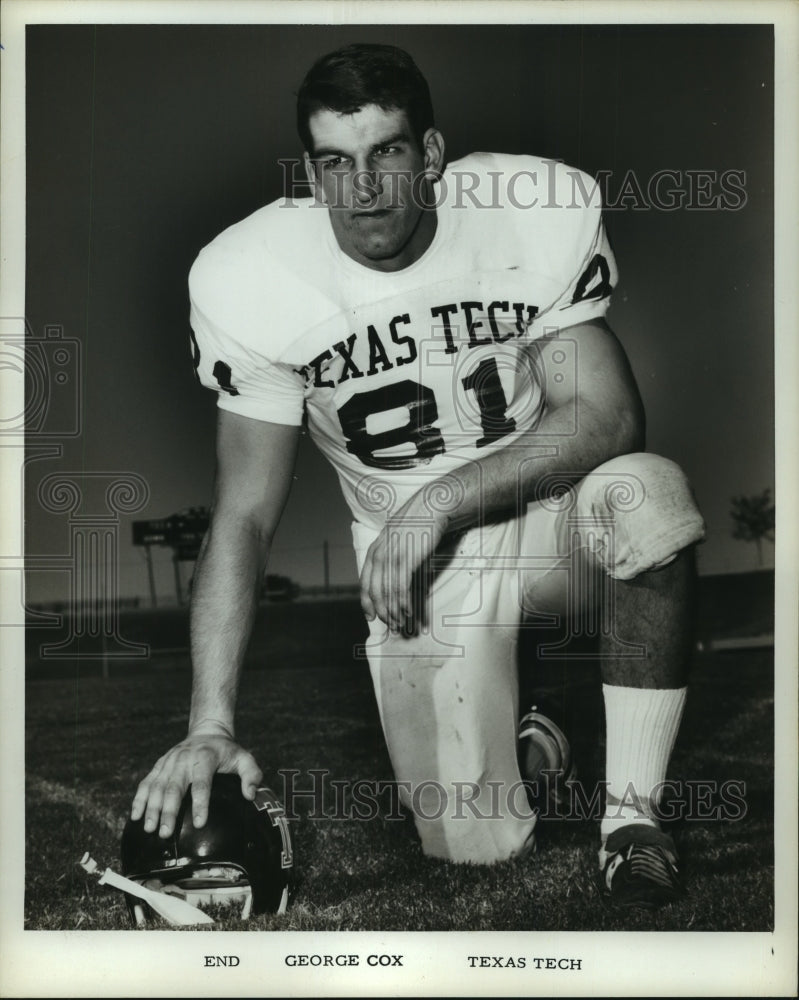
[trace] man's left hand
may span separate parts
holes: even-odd
[[[415,496],[390,517],[379,535],[369,548],[361,572],[361,604],[366,617],[370,622],[377,617],[387,625],[392,632],[398,632],[408,627],[414,619],[414,578],[417,571],[435,551],[445,532],[446,518],[432,511]]]

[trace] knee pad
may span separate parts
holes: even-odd
[[[704,539],[705,527],[686,476],[676,463],[655,454],[636,453],[618,457],[600,466],[585,477],[578,488],[577,515],[592,524],[596,541],[594,554],[609,575],[617,579],[628,580],[643,572],[668,565],[682,549]]]

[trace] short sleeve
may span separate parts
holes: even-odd
[[[272,361],[259,352],[241,343],[218,322],[211,319],[204,304],[204,291],[194,268],[189,282],[191,304],[190,321],[192,329],[192,357],[197,378],[202,385],[217,392],[219,407],[251,418],[283,424],[299,425],[303,422],[305,381],[303,373],[284,363]]]
[[[607,237],[604,226],[600,217],[591,244],[571,282],[560,299],[554,306],[551,315],[559,315],[561,325],[566,324],[571,325],[603,317],[609,308],[612,292],[618,281],[618,274],[614,256]]]
[[[618,282],[618,270],[602,219],[601,198],[597,182],[582,173],[583,183],[578,189],[586,193],[583,200],[576,199],[573,187],[568,197],[563,196],[564,213],[562,230],[568,242],[560,246],[562,292],[552,304],[536,321],[537,325],[562,328],[604,317],[610,305],[612,293]]]

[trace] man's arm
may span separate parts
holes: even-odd
[[[544,375],[545,415],[529,436],[529,444],[557,443],[557,454],[543,457],[523,451],[523,438],[455,470],[446,477],[457,479],[463,491],[463,500],[455,512],[433,515],[419,492],[391,518],[368,552],[361,572],[361,601],[367,619],[379,618],[396,631],[412,616],[411,584],[414,572],[447,532],[471,526],[489,516],[518,510],[520,496],[525,503],[542,498],[547,491],[543,481],[553,473],[563,473],[574,482],[601,464],[616,456],[642,449],[644,438],[644,414],[639,394],[625,352],[603,319],[564,328],[560,334],[577,342],[575,377],[557,382],[550,373],[559,369],[549,361],[552,353],[560,348],[559,339],[535,341]],[[405,544],[408,534],[414,534],[413,545]]]
[[[290,489],[301,428],[255,420],[220,409],[217,438],[217,472],[211,522],[196,565],[191,608],[191,636],[193,680],[188,737],[161,757],[139,786],[130,812],[133,820],[145,816],[145,829],[169,836],[187,788],[191,783],[194,824],[201,827],[206,819],[212,778],[216,771],[239,773],[243,794],[252,799],[263,775],[253,757],[234,742],[234,716],[240,673],[257,606],[258,594],[272,539]]]

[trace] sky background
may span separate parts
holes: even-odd
[[[739,572],[757,567],[755,546],[731,539],[730,497],[774,486],[773,309],[773,57],[771,26],[268,26],[40,25],[27,28],[27,319],[34,339],[60,329],[67,356],[51,337],[29,371],[36,443],[62,444],[62,457],[29,461],[26,488],[27,552],[54,561],[70,551],[69,518],[45,509],[37,488],[54,471],[78,472],[97,489],[104,473],[133,473],[148,483],[149,501],[120,522],[120,590],[123,595],[148,594],[144,553],[131,544],[131,521],[160,517],[210,501],[214,463],[215,398],[193,378],[189,346],[187,274],[198,251],[220,231],[286,191],[283,161],[302,154],[294,125],[294,93],[314,58],[349,41],[382,41],[408,48],[427,77],[450,160],[472,151],[525,152],[560,159],[591,173],[609,172],[606,222],[621,274],[609,319],[630,356],[648,412],[648,448],[678,461],[688,473],[708,524],[708,539],[698,552],[701,573]],[[322,583],[322,542],[329,541],[332,583],[355,582],[348,514],[332,470],[305,439],[289,504],[276,538],[270,569],[308,585]],[[739,208],[665,211],[631,196],[619,203],[625,176],[632,172],[643,190],[654,174],[675,170],[684,189],[691,183],[688,171],[742,172]],[[66,598],[67,576],[53,568],[29,573],[28,602]],[[155,550],[159,598],[175,597],[169,551]],[[89,518],[104,505],[90,490],[82,512]],[[765,545],[766,564],[773,565],[773,546]]]

